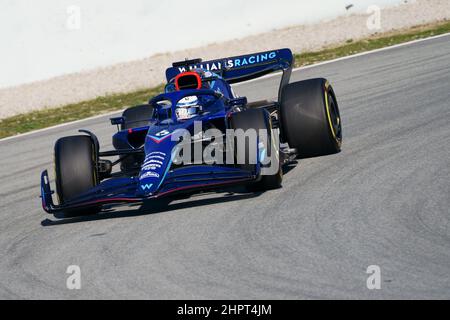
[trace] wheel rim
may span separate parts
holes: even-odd
[[[330,118],[330,123],[332,127],[332,129],[336,139],[340,142],[342,137],[341,122],[339,111],[337,104],[334,98],[334,95],[329,91],[327,91],[328,101],[329,114]]]

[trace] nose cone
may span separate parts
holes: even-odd
[[[163,180],[166,173],[170,167],[171,162],[168,153],[160,151],[150,151],[146,156],[139,175],[139,188],[138,192],[144,196],[149,196],[155,193]]]
[[[145,159],[141,167],[141,170],[138,178],[139,180],[139,187],[137,192],[144,196],[150,196],[155,194],[163,183],[166,176],[171,168],[172,162],[172,158],[175,153],[178,141],[174,141],[172,138],[177,136],[172,134],[179,128],[182,128],[186,124],[180,124],[177,126],[156,126],[150,127],[145,143]]]

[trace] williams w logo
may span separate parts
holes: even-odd
[[[146,191],[144,190],[150,190],[150,188],[151,188],[153,184],[145,184],[141,185],[142,190]]]

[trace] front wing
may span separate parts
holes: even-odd
[[[45,211],[51,214],[62,211],[87,208],[107,204],[142,203],[147,200],[155,199],[189,191],[205,190],[218,188],[243,183],[248,183],[256,180],[260,170],[260,166],[256,164],[256,172],[250,172],[236,168],[217,166],[209,166],[204,165],[192,167],[183,167],[170,171],[158,191],[144,197],[140,195],[139,185],[139,181],[137,177],[112,178],[102,182],[97,186],[75,198],[63,204],[55,205],[53,201],[53,195],[54,191],[51,188],[47,170],[43,171],[41,175],[41,192],[42,206]]]

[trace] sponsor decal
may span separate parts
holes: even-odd
[[[158,160],[150,159],[152,160],[149,160],[145,161],[144,165],[152,164],[156,164],[154,163],[161,165],[163,165],[163,162]]]
[[[145,160],[142,166],[153,165],[159,165],[159,166],[163,165],[163,162],[158,160],[150,159],[146,160]]]
[[[159,169],[163,165],[163,161],[165,161],[165,158],[166,154],[162,152],[156,151],[147,154],[142,165],[142,171],[153,170]]]
[[[152,164],[150,165],[145,165],[142,169],[142,171],[153,170],[155,170],[161,168],[161,165],[156,164]]]
[[[148,156],[157,155],[164,156],[165,158],[166,154],[166,153],[158,151],[154,151],[150,153],[149,152]]]
[[[153,151],[155,152],[152,152],[146,155],[145,159],[148,160],[146,159],[155,158],[161,158],[159,159],[164,160],[166,156],[166,154],[162,152],[157,151]]]
[[[145,160],[156,159],[163,161],[165,160],[165,157],[154,155],[152,156],[147,156],[145,159]]]
[[[191,66],[189,66],[189,70],[196,69],[204,69],[209,71],[213,71],[217,70],[238,68],[266,62],[273,60],[277,57],[277,52],[275,51],[263,53],[231,59],[212,61],[207,63],[203,63]],[[185,67],[179,67],[178,69],[180,73],[188,71]]]
[[[152,177],[154,178],[158,178],[161,176],[157,173],[152,171],[150,171],[143,173],[139,178],[140,180]]]
[[[150,190],[153,184],[145,184],[141,185],[142,190],[146,191],[144,190]]]

